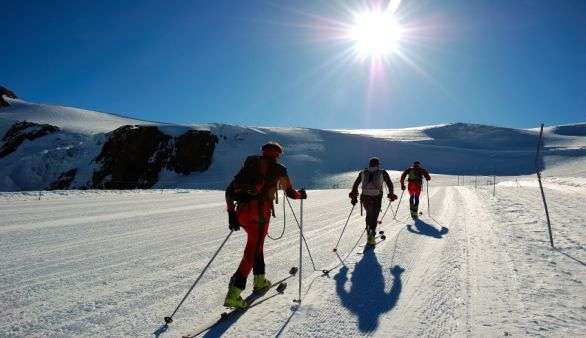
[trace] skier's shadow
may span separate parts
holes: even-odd
[[[362,259],[357,263],[350,279],[351,283],[350,291],[346,291],[345,286],[348,280],[347,274],[349,269],[344,265],[334,277],[336,284],[336,291],[343,305],[358,317],[358,329],[364,333],[369,333],[375,331],[379,324],[379,318],[382,314],[391,310],[396,304],[399,298],[402,288],[401,274],[406,270],[396,264],[391,270],[393,278],[391,289],[385,293],[385,282],[381,265],[379,263],[373,250],[368,250],[364,255]]]
[[[412,224],[407,224],[407,230],[412,233],[431,237],[440,239],[449,232],[448,228],[442,226],[439,230],[433,226],[425,222],[418,218],[415,222],[415,230]]]

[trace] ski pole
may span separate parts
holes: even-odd
[[[183,298],[177,306],[171,315],[165,318],[164,316],[165,326],[173,322],[172,318],[176,313],[191,292],[200,280],[211,264],[224,246],[234,231],[235,230],[231,230],[214,254],[195,281]]]
[[[350,218],[352,214],[355,207],[355,204],[353,204],[350,212],[348,216],[347,220],[344,225],[343,229],[337,242],[334,249],[333,248],[333,252],[336,252],[337,250],[337,248],[343,235],[348,224]]]
[[[391,202],[390,199],[386,209],[385,210],[382,217],[381,218],[378,222],[378,224],[382,224],[382,222],[391,205]]]
[[[301,199],[300,204],[300,220],[299,225],[300,229],[299,250],[299,282],[298,299],[295,301],[300,304],[301,302],[302,280],[302,267],[303,267],[302,263],[303,239],[303,199]]]
[[[430,211],[430,206],[429,189],[429,180],[426,180],[426,193],[427,197],[428,211],[428,216],[431,216]]]
[[[360,215],[363,216],[363,204],[361,200],[360,203]]]
[[[394,219],[397,220],[396,217],[402,198],[404,194],[405,190],[402,190],[397,207],[394,214]]]

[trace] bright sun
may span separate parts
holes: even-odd
[[[368,11],[357,13],[354,18],[354,23],[351,27],[349,33],[349,37],[355,44],[355,50],[358,56],[362,59],[370,58],[377,59],[385,57],[390,55],[397,51],[401,37],[401,28],[393,14],[389,11]]]

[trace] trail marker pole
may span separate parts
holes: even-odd
[[[496,192],[496,175],[493,175],[493,197],[495,196]]]
[[[543,146],[543,130],[544,124],[542,123],[541,125],[539,138],[535,161],[536,174],[538,179],[540,190],[544,206],[546,217],[551,247],[555,249],[552,235],[551,224],[548,209],[541,178],[541,166],[539,162],[540,156],[540,152]]]

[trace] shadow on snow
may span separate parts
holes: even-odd
[[[425,222],[418,218],[415,222],[415,230],[412,224],[407,224],[407,228],[409,232],[417,234],[431,237],[440,239],[448,233],[448,228],[441,226],[441,229],[439,230],[433,226]]]
[[[402,288],[401,274],[406,270],[396,264],[391,270],[393,278],[391,289],[385,293],[385,282],[381,265],[379,263],[373,250],[369,250],[364,255],[361,260],[357,263],[350,279],[351,283],[350,291],[346,291],[345,286],[348,280],[347,274],[349,269],[345,265],[334,277],[336,284],[336,291],[341,301],[342,305],[348,309],[358,317],[358,329],[364,333],[373,332],[379,326],[379,316],[386,312],[390,311],[396,304],[399,298]]]

